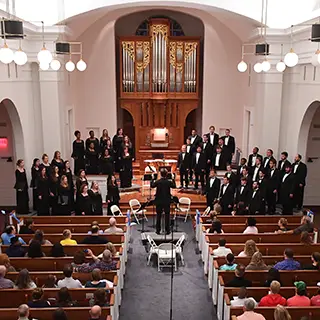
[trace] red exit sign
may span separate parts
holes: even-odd
[[[8,139],[3,137],[1,138],[0,139],[0,149],[6,149],[8,146]]]

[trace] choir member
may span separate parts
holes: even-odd
[[[233,187],[234,189],[236,186],[237,182],[237,178],[236,174],[232,171],[232,168],[230,164],[227,164],[226,169],[227,170],[225,174],[225,176],[229,178],[230,182],[230,183]]]
[[[302,157],[299,153],[295,157],[294,162],[292,165],[292,171],[294,175],[295,180],[295,184],[294,197],[295,207],[299,210],[301,210],[303,205],[304,189],[306,184],[307,170],[307,166],[301,161]]]
[[[217,170],[226,170],[226,159],[225,155],[222,150],[220,146],[219,145],[216,147],[216,151],[213,156],[212,161],[212,166]]]
[[[17,204],[16,211],[19,214],[28,214],[29,212],[29,204],[28,185],[26,173],[24,166],[24,160],[20,159],[16,162],[17,167],[15,173],[15,177],[16,179],[14,187],[16,190],[16,200]]]
[[[225,136],[222,137],[223,142],[224,142],[226,157],[227,162],[231,164],[232,162],[232,158],[235,152],[235,139],[234,137],[230,135],[230,129],[226,129],[225,132]]]
[[[247,164],[247,159],[245,158],[241,158],[240,160],[240,164],[241,165],[237,166],[237,173],[236,171],[237,177],[240,177],[242,174],[243,169]]]
[[[89,132],[89,136],[86,140],[85,144],[86,150],[89,150],[91,142],[92,143],[94,144],[94,148],[97,153],[99,153],[100,149],[99,151],[99,140],[95,137],[94,132],[95,131],[91,130]]]
[[[40,174],[40,159],[36,158],[33,160],[33,164],[31,170],[31,180],[30,187],[32,188],[33,192],[33,208],[36,212],[37,208],[37,205],[38,199],[36,181]]]
[[[218,144],[219,136],[216,132],[215,134],[215,128],[214,126],[210,126],[209,129],[209,133],[207,133],[208,140],[209,142],[213,147],[214,149]]]
[[[294,200],[295,180],[294,174],[292,172],[292,168],[288,163],[285,167],[285,173],[281,179],[280,188],[280,194],[279,201],[283,208],[283,212],[281,212],[285,215],[293,215]]]
[[[122,151],[125,147],[127,147],[130,154],[134,162],[134,150],[131,140],[130,142],[130,138],[126,135],[125,134],[122,147]]]
[[[190,164],[189,171],[189,179],[190,183],[192,183],[193,177],[192,162],[192,158],[195,151],[192,146],[191,141],[192,140],[188,137],[186,140],[186,153],[190,154],[189,155],[190,160],[189,163]]]
[[[120,172],[120,182],[121,188],[127,188],[132,186],[132,157],[127,146],[123,150],[122,157],[121,155]]]
[[[272,158],[269,162],[270,169],[269,173],[269,177],[267,187],[266,197],[266,201],[268,208],[268,213],[271,214],[275,214],[276,210],[277,195],[278,193],[280,180],[281,176],[280,172],[276,167],[276,160]]]
[[[288,153],[285,151],[281,153],[281,155],[280,159],[278,163],[278,170],[280,170],[282,174],[282,177],[285,173],[285,168],[287,165],[291,165],[290,161],[287,160],[288,156]]]
[[[60,182],[59,168],[56,166],[55,165],[52,169],[52,173],[49,179],[50,200],[51,211],[51,214],[54,215],[57,213],[58,209],[58,190]]]
[[[88,149],[86,151],[86,172],[89,174],[99,174],[99,154],[95,147],[94,141],[93,143],[92,141],[89,145]]]
[[[206,168],[206,159],[204,154],[200,145],[198,147],[197,145],[197,149],[196,153],[193,154],[192,162],[192,166],[195,177],[195,180],[194,189],[198,189],[198,184],[200,179],[202,190],[204,190],[204,176]]]
[[[51,175],[52,170],[50,162],[49,163],[49,158],[47,154],[43,154],[42,156],[42,160],[41,167],[45,167],[46,169],[46,173],[47,177],[50,177]]]
[[[242,174],[240,178],[246,178],[247,182],[247,184],[251,189],[252,183],[252,178],[250,174],[249,175],[249,170],[247,166],[245,166],[242,171]]]
[[[87,185],[88,187],[88,181],[86,177],[86,174],[84,169],[81,169],[79,172],[79,176],[76,181],[76,192],[78,196],[80,193],[80,191],[83,185]]]
[[[121,157],[123,152],[122,148],[124,136],[123,138],[123,129],[118,127],[116,135],[113,138],[112,142],[113,148],[115,155],[115,170],[116,172],[120,172],[121,161]]]
[[[234,190],[230,183],[229,178],[225,177],[223,179],[223,183],[220,189],[219,198],[219,204],[221,205],[222,209],[222,214],[229,215],[231,215],[232,210],[234,203]]]
[[[92,210],[92,214],[95,215],[103,215],[102,200],[101,192],[100,192],[98,183],[95,181],[93,181],[91,185],[91,189],[88,192],[90,198]]]
[[[109,151],[110,150],[106,148],[100,158],[100,173],[104,175],[112,175],[114,171],[114,165],[113,158],[110,154]]]
[[[70,192],[72,192],[72,196],[70,198],[70,208],[71,212],[73,212],[75,208],[74,207],[75,203],[74,202],[75,184],[74,186],[73,176],[71,168],[70,161],[68,160],[67,159],[64,163],[64,167],[63,174],[67,177],[68,181],[69,189],[70,187]]]
[[[185,185],[185,187],[188,188],[189,180],[189,171],[190,167],[191,157],[190,153],[187,153],[187,149],[186,145],[184,145],[181,147],[181,151],[178,156],[177,168],[178,168],[180,175],[180,188],[183,188],[184,183]]]
[[[263,158],[261,154],[259,154],[259,149],[258,147],[254,147],[252,151],[252,154],[249,155],[248,162],[249,173],[252,175],[253,173],[253,168],[255,167],[256,163],[256,159],[259,157],[262,163]]]
[[[77,204],[78,212],[79,215],[91,215],[92,213],[92,208],[91,199],[88,193],[88,186],[85,184],[84,183],[81,187],[79,196],[77,200]]]
[[[59,215],[70,215],[71,212],[73,208],[72,207],[73,190],[69,184],[67,175],[62,175],[61,177],[61,181],[58,188],[58,211]]]
[[[111,140],[110,139],[106,141],[106,145],[105,149],[108,149],[109,153],[113,158],[114,160],[114,152]]]
[[[253,166],[252,175],[252,180],[253,182],[258,180],[259,178],[259,171],[261,171],[263,167],[262,166],[261,159],[257,157],[256,159],[256,163],[254,167]]]
[[[195,151],[200,144],[201,146],[202,141],[201,137],[197,134],[197,130],[193,129],[191,132],[191,136],[189,136],[189,137],[191,144],[192,147]]]
[[[260,171],[259,172],[259,178],[258,182],[259,186],[261,201],[261,209],[259,213],[261,214],[265,214],[266,195],[267,193],[268,178],[266,176],[266,171],[264,168]]]
[[[74,159],[74,172],[77,176],[78,175],[80,170],[83,169],[85,169],[85,149],[84,142],[81,138],[81,134],[80,131],[76,130],[74,133],[74,134],[76,138],[73,142],[73,148],[71,157]]]
[[[111,207],[114,205],[116,205],[119,207],[120,196],[119,191],[117,184],[116,179],[114,175],[110,176],[109,176],[107,184],[107,190],[106,201],[108,204],[108,215],[112,215],[111,211]]]
[[[240,180],[240,185],[237,187],[235,195],[235,202],[237,203],[234,205],[238,207],[239,203],[243,203],[244,205],[244,207],[248,207],[251,192],[251,188],[248,184],[247,178],[243,177]]]
[[[211,163],[213,155],[214,149],[210,142],[208,141],[208,137],[205,133],[203,136],[203,142],[202,146],[203,152],[205,156],[206,162],[205,181],[208,179],[211,166]]]
[[[100,138],[100,152],[103,153],[106,148],[107,144],[107,141],[111,139],[110,138],[108,134],[108,130],[107,129],[103,129],[102,134],[102,136]]]
[[[59,175],[61,176],[63,172],[64,168],[64,161],[61,157],[61,155],[60,151],[55,151],[54,154],[53,158],[51,162],[51,166],[54,167],[58,167],[59,171]]]
[[[263,161],[263,167],[265,171],[266,176],[267,176],[268,178],[270,169],[269,162],[272,159],[276,159],[273,156],[273,150],[271,149],[267,149],[266,154],[266,156]]]
[[[37,212],[39,216],[45,215],[43,216],[49,215],[49,202],[50,196],[49,181],[48,177],[46,173],[46,169],[45,167],[41,167],[40,175],[37,180],[36,182],[38,195]]]
[[[210,209],[213,210],[213,207],[214,201],[218,199],[220,190],[220,183],[221,185],[220,179],[216,177],[216,171],[215,169],[211,169],[206,184],[206,191],[205,189],[207,206],[208,208],[210,205]]]
[[[263,210],[263,206],[261,192],[259,188],[259,184],[258,181],[254,181],[252,187],[251,193],[250,194],[248,207],[249,213],[250,214],[254,215],[255,214],[261,214]]]

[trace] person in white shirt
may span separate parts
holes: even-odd
[[[247,227],[243,232],[243,234],[258,234],[259,232],[258,233],[258,228],[256,226],[256,219],[253,217],[248,217],[247,220],[246,225],[247,223]]]
[[[247,289],[245,287],[241,287],[238,293],[238,296],[234,296],[233,298],[234,299],[230,301],[231,305],[231,306],[236,307],[244,306],[244,303],[247,298]],[[258,305],[256,301],[251,297],[249,298],[252,299],[255,301],[255,306],[257,306]]]
[[[213,250],[213,255],[219,257],[223,257],[230,253],[232,253],[231,249],[225,247],[226,243],[226,240],[222,238],[218,241],[219,246],[218,248]]]
[[[68,289],[75,288],[81,288],[83,287],[80,281],[76,279],[73,279],[72,275],[73,271],[71,264],[67,264],[69,265],[65,265],[63,271],[65,278],[61,280],[59,280],[57,284],[59,289],[60,288],[67,287]]]
[[[110,227],[105,230],[104,233],[110,234],[119,233],[123,233],[123,229],[119,228],[116,226],[117,222],[115,218],[113,217],[109,219],[109,221]]]
[[[252,298],[247,298],[246,300],[245,298],[243,309],[244,313],[242,315],[238,316],[237,317],[238,320],[266,320],[264,316],[258,313],[254,312],[254,310],[256,306],[256,301]]]

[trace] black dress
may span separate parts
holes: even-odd
[[[89,190],[88,193],[90,197],[92,209],[92,214],[95,215],[101,215],[103,214],[102,201],[102,197],[100,192],[95,192],[91,190]]]
[[[92,215],[92,208],[91,199],[89,195],[89,194],[85,196],[84,197],[82,193],[78,196],[77,203],[78,211],[78,215],[82,215],[82,212],[86,213],[84,214],[87,215]]]
[[[50,177],[49,182],[49,187],[50,193],[53,195],[50,195],[50,200],[51,214],[54,215],[58,213],[58,190],[60,182],[60,179],[58,178],[54,179],[53,177]]]
[[[55,159],[53,159],[51,163],[52,169],[54,166],[58,167],[59,171],[58,174],[59,172],[59,176],[61,176],[63,172],[64,168],[64,161],[62,159],[59,161],[58,161]]]
[[[107,189],[107,193],[106,200],[108,204],[108,215],[112,215],[111,211],[111,207],[114,205],[116,205],[119,207],[120,196],[118,187],[119,186],[115,185],[108,184]]]
[[[71,200],[73,196],[73,188],[72,190],[68,184],[68,187],[65,187],[60,184],[58,188],[58,211],[59,215],[70,215],[70,214],[72,210],[71,204]]]
[[[15,172],[16,181],[14,187],[16,190],[16,200],[17,204],[16,211],[19,214],[28,214],[29,212],[29,203],[28,186],[26,174],[25,170],[21,173],[17,168]]]
[[[132,186],[132,158],[130,154],[121,158],[120,175],[121,188],[127,188]]]
[[[123,136],[121,136],[115,135],[113,138],[112,143],[115,156],[115,170],[116,172],[120,172],[121,162],[122,149],[123,141]]]
[[[107,142],[110,138],[111,137],[106,138],[100,137],[100,152],[102,155],[107,147]]]
[[[34,167],[34,165],[31,169],[31,180],[30,187],[32,188],[33,192],[33,209],[36,210],[37,210],[38,195],[37,190],[36,181],[38,178],[40,174],[40,172],[39,167]]]
[[[37,188],[38,196],[37,211],[38,215],[42,216],[46,216],[49,215],[49,205],[50,197],[49,180],[46,176],[46,178],[39,177],[37,180]],[[41,199],[39,199],[39,196],[41,196]]]
[[[110,156],[107,157],[103,156],[100,159],[100,173],[106,175],[113,175],[114,169],[114,165],[113,158]]]
[[[73,143],[73,149],[71,157],[74,159],[74,171],[76,175],[78,175],[80,170],[83,169],[85,169],[85,152],[84,141],[82,140],[78,141],[76,139]]]
[[[99,144],[100,144],[98,139],[97,138],[91,139],[92,138],[87,138],[85,143],[86,151],[90,150],[89,149],[90,144],[93,143],[94,143],[94,148],[97,153],[99,153],[100,150],[98,149],[100,149]]]
[[[88,187],[88,182],[86,178],[83,181],[81,178],[77,178],[76,183],[76,192],[77,196],[81,193],[80,189],[81,190],[82,185],[87,185]]]
[[[43,167],[47,168],[46,169],[46,173],[47,177],[50,177],[52,172],[52,168],[50,164],[49,163],[47,164],[42,163],[40,166],[40,173]]]
[[[86,153],[86,173],[89,174],[99,174],[99,155],[97,151],[95,150],[87,150]]]
[[[66,171],[64,170],[63,174],[66,175],[66,176],[68,180],[68,184],[70,188],[70,210],[73,211],[75,210],[74,192],[74,184],[73,177],[71,169],[68,170],[70,171]]]

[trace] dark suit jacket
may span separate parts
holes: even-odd
[[[252,175],[252,180],[253,182],[259,180],[259,173],[263,168],[263,167],[261,164],[260,166],[257,173],[255,177],[254,178],[254,173],[257,167],[255,165],[252,169],[252,173],[251,177]]]
[[[225,154],[224,152],[221,152],[221,155],[219,161],[219,166],[216,166],[215,164],[217,153],[214,154],[212,158],[212,161],[211,162],[213,167],[217,170],[226,170],[226,161],[227,163],[226,159]]]
[[[241,171],[243,167],[247,166],[246,165],[242,166],[241,165],[237,166],[237,170],[236,173],[238,177],[240,177],[242,173]]]
[[[233,136],[229,136],[229,138],[228,145],[225,145],[225,142],[226,136],[224,136],[220,138],[223,139],[225,147],[227,150],[229,154],[234,153],[235,153],[235,140]]]
[[[220,188],[221,182],[219,178],[217,177],[216,176],[213,184],[211,188],[210,185],[210,176],[207,180],[206,185],[206,193],[207,197],[213,200],[219,197]]]
[[[238,179],[235,173],[233,172],[232,171],[230,175],[228,175],[228,172],[226,172],[225,175],[225,177],[229,177],[230,181],[230,185],[231,183],[233,187],[235,187],[237,183],[237,179]]]
[[[154,179],[151,183],[151,188],[157,188],[155,198],[155,204],[158,205],[170,205],[171,199],[171,188],[175,188],[175,185],[174,180],[166,179],[165,178],[161,178],[161,179],[154,181]]]
[[[253,184],[252,177],[249,173],[246,178],[247,178],[247,184],[249,187],[250,189],[252,186],[252,182]],[[242,174],[240,177],[240,181],[242,177],[244,177]]]
[[[250,200],[251,191],[251,187],[247,186],[249,185],[247,183],[244,187],[242,194],[240,194],[241,188],[242,187],[241,185],[237,187],[236,192],[235,201],[237,205],[240,202],[242,202],[246,205],[244,206],[248,206],[249,198]]]
[[[206,169],[206,160],[205,156],[203,152],[201,152],[200,155],[198,162],[198,165],[196,162],[196,157],[197,153],[194,153],[192,157],[192,166],[193,170],[197,173],[200,173],[201,171]]]
[[[278,171],[279,170],[283,172],[285,172],[285,168],[287,165],[291,165],[290,161],[288,161],[287,159],[283,161],[282,160],[279,160],[278,165],[277,169],[278,167]],[[283,167],[282,165],[282,170],[281,168],[282,162],[284,162]]]
[[[280,189],[280,202],[281,204],[286,203],[289,201],[291,201],[289,197],[290,194],[294,194],[295,184],[295,178],[293,173],[290,173],[288,177],[286,178],[284,182],[282,182],[283,178],[283,177],[281,178]]]
[[[307,171],[307,165],[302,162],[300,162],[295,173],[294,173],[294,169],[295,165],[293,162],[292,167],[292,172],[294,175],[295,179],[296,186],[297,185],[302,184],[304,187],[306,183]]]
[[[201,146],[202,140],[201,136],[197,135],[196,136],[194,142],[192,144],[194,151],[195,149],[194,153],[195,151],[196,153],[196,149],[200,144]],[[189,138],[192,142],[191,138],[192,140],[192,136],[189,136]]]
[[[203,153],[205,154],[206,160],[206,161],[210,160],[211,162],[213,154],[214,150],[214,149],[210,142],[207,142],[205,148],[204,147],[204,143],[202,144],[203,148]]]
[[[190,148],[189,152],[188,152],[188,148],[187,149],[187,153],[189,153],[191,154],[192,155],[195,151],[196,153],[195,146],[191,144],[190,144]],[[189,145],[185,145],[188,147]]]
[[[180,152],[178,156],[178,161],[177,165],[180,171],[185,171],[190,168],[191,163],[191,155],[189,153],[185,153],[185,156],[183,161],[182,158],[182,152]]]
[[[265,171],[267,176],[269,176],[270,168],[269,162],[272,158],[274,160],[276,159],[272,156],[271,155],[270,159],[267,157],[264,158],[262,165]],[[268,160],[268,162],[266,166],[265,165]]]
[[[275,190],[279,191],[280,178],[282,177],[281,172],[277,169],[275,169],[273,174],[271,178],[271,170],[270,170],[267,188],[268,193],[269,192],[273,192]]]
[[[253,192],[254,194],[253,188],[250,193],[249,202],[249,213],[254,214],[258,212],[259,214],[262,208],[262,198],[261,191],[260,189],[256,190],[255,196],[253,198]]]
[[[258,179],[259,184],[259,188],[262,201],[263,200],[267,199],[266,198],[267,188],[268,184],[268,180],[265,176],[263,179]]]
[[[254,167],[252,166],[252,162],[253,154],[250,154],[248,159],[247,166],[250,168]],[[262,155],[258,154],[257,153],[256,157],[261,159],[261,163],[263,159]]]
[[[225,207],[231,205],[233,206],[234,200],[234,189],[232,185],[230,184],[228,184],[228,186],[226,189],[224,194],[222,194],[223,186],[222,184],[221,186],[219,195],[220,201],[219,201],[222,207],[223,206]]]
[[[214,147],[218,144],[219,136],[217,133],[214,133],[214,137],[212,146]],[[208,142],[211,143],[210,134],[211,133],[208,133],[206,134],[208,138]]]

